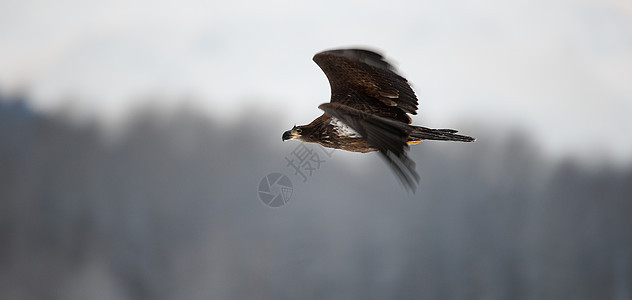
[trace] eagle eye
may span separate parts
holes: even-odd
[[[299,135],[300,134],[302,133],[302,129],[298,128],[297,127],[296,131]]]

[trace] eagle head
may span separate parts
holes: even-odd
[[[302,128],[298,127],[295,125],[292,129],[287,131],[283,133],[282,140],[284,141],[301,137],[302,132]]]

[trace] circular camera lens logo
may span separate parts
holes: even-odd
[[[259,197],[264,204],[271,207],[280,207],[289,202],[293,192],[293,186],[291,181],[286,175],[279,173],[270,173],[261,180],[259,185],[258,192]]]

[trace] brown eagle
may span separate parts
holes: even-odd
[[[312,58],[324,72],[329,80],[331,91],[330,103],[321,104],[319,108],[325,112],[307,125],[295,126],[290,130],[283,133],[282,140],[296,139],[305,142],[317,143],[326,147],[364,153],[378,151],[394,171],[405,187],[410,191],[414,191],[419,180],[419,176],[415,170],[415,164],[407,155],[408,145],[416,144],[423,140],[436,140],[470,142],[475,141],[472,137],[455,134],[457,130],[447,129],[434,129],[411,125],[411,119],[408,114],[416,114],[418,106],[417,97],[405,78],[397,74],[395,68],[384,60],[383,56],[375,52],[362,49],[340,49],[320,52]]]

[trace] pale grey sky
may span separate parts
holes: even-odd
[[[329,89],[325,76],[310,59],[316,52],[331,48],[360,45],[382,50],[409,80],[420,98],[420,115],[413,118],[418,123],[435,127],[456,127],[474,122],[526,128],[541,141],[544,149],[553,155],[569,155],[582,158],[615,158],[617,162],[632,161],[632,46],[632,2],[622,0],[454,1],[317,1],[306,3],[287,0],[263,1],[114,1],[46,0],[14,1],[0,0],[0,90],[26,89],[39,110],[55,110],[71,101],[76,112],[117,123],[131,108],[147,105],[171,108],[186,99],[215,117],[232,118],[242,110],[250,108],[283,111],[278,115],[291,126],[295,123],[306,123],[321,113],[316,105],[328,101]],[[475,134],[466,128],[458,128],[469,134]]]

